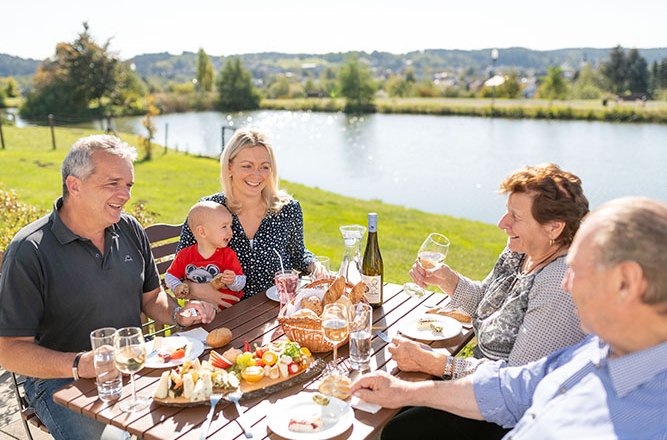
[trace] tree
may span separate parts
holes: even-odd
[[[0,80],[0,84],[4,84],[3,85],[4,92],[7,97],[13,98],[19,96],[19,88],[16,79],[10,76],[2,80]]]
[[[609,60],[601,65],[601,73],[607,79],[609,90],[617,94],[620,94],[624,92],[626,88],[627,62],[624,50],[619,44],[611,51]]]
[[[512,99],[518,99],[521,95],[522,88],[519,77],[517,73],[514,71],[505,76],[505,80],[497,89],[497,96]]]
[[[259,94],[253,85],[251,73],[244,68],[239,58],[230,58],[224,66],[219,76],[217,85],[219,94],[219,100],[218,105],[221,110],[227,110],[234,111],[254,109],[259,108]]]
[[[196,68],[196,77],[199,90],[205,92],[211,92],[213,87],[215,73],[210,59],[202,47],[200,48],[197,55]]]
[[[661,88],[667,88],[667,58],[663,58],[660,63],[658,71],[658,87]]]
[[[539,88],[537,93],[540,98],[551,100],[565,99],[567,94],[567,85],[563,76],[562,68],[556,66],[548,67],[548,72],[546,76],[542,78],[542,83]]]
[[[89,32],[88,24],[83,22],[84,30],[73,43],[57,43],[55,56],[42,62],[39,66],[33,80],[35,90],[28,97],[25,105],[22,109],[22,114],[29,115],[44,115],[50,113],[59,113],[80,114],[87,113],[91,104],[96,104],[99,109],[98,113],[104,113],[102,99],[110,97],[116,86],[119,61],[109,50],[109,40],[102,46],[98,45],[92,38]]]
[[[572,98],[579,99],[599,99],[604,93],[602,89],[603,85],[603,80],[598,73],[594,70],[590,64],[586,64],[579,73],[572,87],[571,94]]]
[[[649,76],[647,60],[640,56],[637,49],[632,49],[628,52],[627,59],[627,68],[626,89],[633,93],[645,93],[648,91],[649,81]]]
[[[373,111],[374,107],[373,98],[374,98],[375,88],[371,75],[367,67],[358,61],[356,57],[351,56],[339,72],[339,80],[341,95],[347,99],[345,110],[347,112],[360,112]]]

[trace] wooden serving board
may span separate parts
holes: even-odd
[[[240,388],[243,394],[241,400],[263,397],[307,381],[315,377],[321,373],[324,368],[326,363],[323,359],[316,359],[304,370],[294,375],[285,378],[271,379],[265,376],[261,381],[254,383],[250,383],[242,379]],[[157,403],[164,406],[185,407],[207,405],[211,402],[209,400],[197,401],[191,401],[181,396],[180,397],[160,399],[153,397],[153,400]],[[214,392],[225,393],[225,389],[214,388]]]

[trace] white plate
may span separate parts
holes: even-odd
[[[425,315],[407,322],[399,327],[400,332],[404,335],[415,339],[432,341],[449,339],[460,334],[462,330],[462,324],[450,317],[431,314],[425,314]],[[417,324],[420,319],[425,317],[437,319],[439,325],[443,325],[443,329],[441,333],[435,333],[431,331],[431,329],[422,330],[418,328]]]
[[[319,431],[310,433],[298,432],[293,432],[288,429],[288,425],[291,417],[306,417],[312,414],[320,412],[322,407],[314,402],[311,397],[318,393],[309,393],[303,392],[296,395],[281,399],[271,406],[268,418],[268,427],[275,433],[282,437],[293,440],[314,440],[327,439],[334,437],[343,433],[351,426],[354,419],[354,412],[348,403],[336,398],[330,397],[330,405],[336,405],[335,408],[344,414],[333,424],[324,424]]]
[[[274,301],[279,302],[279,297],[277,289],[275,285],[266,290],[266,296],[270,299]]]
[[[180,365],[186,360],[193,360],[199,357],[204,352],[204,346],[201,341],[191,338],[183,336],[173,336],[162,338],[162,349],[167,350],[174,350],[186,344],[190,344],[190,351],[186,350],[186,357],[166,362],[162,362],[155,352],[153,354],[153,340],[146,342],[146,349],[148,354],[152,354],[147,359],[145,363],[145,367],[150,368],[172,368]]]

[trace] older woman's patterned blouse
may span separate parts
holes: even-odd
[[[313,254],[305,248],[304,237],[303,214],[299,203],[292,199],[277,212],[265,215],[251,243],[246,234],[237,216],[232,213],[232,227],[233,235],[228,246],[236,252],[247,279],[242,300],[248,298],[259,292],[263,292],[273,285],[275,273],[282,269],[274,248],[281,256],[285,270],[295,269],[300,272],[308,273],[310,264],[314,259]],[[195,239],[186,221],[183,226],[181,237],[178,246],[178,250],[196,243]],[[214,201],[226,206],[226,198],[221,192],[201,199],[201,201]]]
[[[581,329],[572,297],[562,287],[562,281],[568,268],[563,255],[536,272],[525,274],[519,272],[526,255],[505,249],[499,258],[492,272],[481,282],[474,282],[460,275],[457,288],[452,298],[452,305],[461,307],[473,316],[473,324],[478,343],[474,351],[475,357],[494,360],[503,359],[511,366],[522,365],[538,359],[559,349],[578,342],[585,336]],[[468,374],[477,368],[480,359],[464,359],[456,358],[455,365],[456,377]]]

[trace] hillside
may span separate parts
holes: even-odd
[[[385,52],[355,52],[364,59],[378,72],[401,71],[410,65],[418,75],[427,72],[433,73],[441,71],[460,72],[467,70],[482,76],[491,67],[490,49],[478,50],[427,49],[427,50],[396,54]],[[596,65],[608,58],[610,49],[586,48],[569,48],[546,51],[538,51],[519,47],[499,49],[498,70],[510,70],[514,69],[527,73],[544,73],[548,67],[554,65],[577,68],[584,60]],[[286,72],[303,73],[308,72],[316,78],[326,68],[339,66],[351,52],[344,52],[321,54],[292,54],[273,52],[238,55],[256,79],[266,79],[273,74]],[[167,80],[182,81],[191,79],[195,72],[196,52],[185,52],[179,55],[163,52],[136,56],[126,61],[134,64],[138,73],[145,77],[159,77]],[[25,59],[0,53],[0,77],[32,75],[39,61],[32,59]],[[644,57],[649,64],[667,57],[667,47],[639,49],[640,55]],[[226,57],[209,54],[215,69],[219,71]]]

